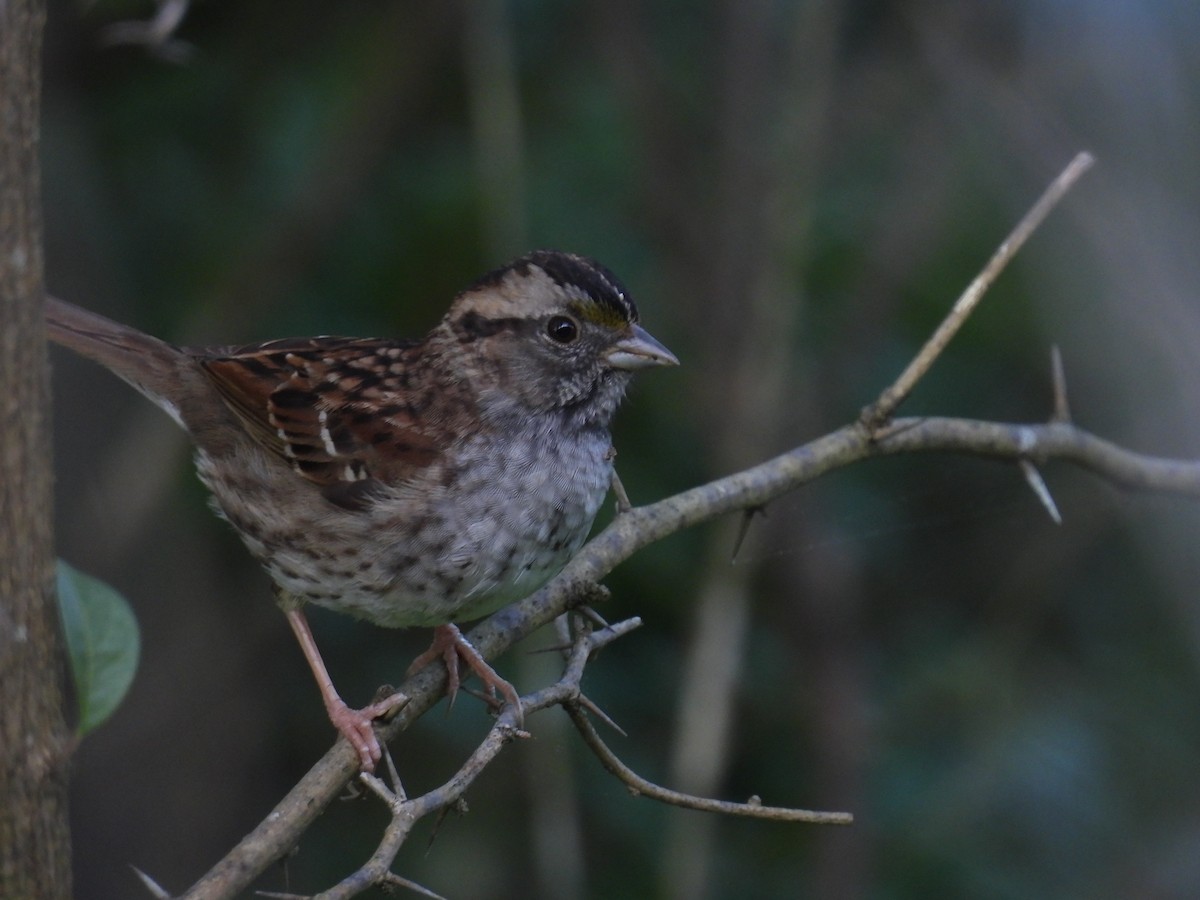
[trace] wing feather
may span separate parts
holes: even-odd
[[[443,449],[424,424],[436,419],[444,430],[445,416],[427,415],[443,392],[432,375],[414,364],[414,345],[373,339],[318,338],[306,340],[276,341],[200,358],[201,366],[249,436],[268,451],[286,462],[302,477],[320,486],[329,500],[347,508],[362,508],[381,484],[395,485],[417,479],[441,460]]]

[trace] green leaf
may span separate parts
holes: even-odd
[[[120,703],[132,682],[139,658],[140,640],[136,619],[126,600],[108,585],[79,571],[59,559],[57,567],[57,589],[70,663],[75,684],[79,708],[77,735],[81,738],[108,718]]]

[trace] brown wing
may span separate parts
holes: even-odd
[[[289,464],[298,474],[317,484],[331,501],[348,508],[361,508],[380,484],[397,484],[413,480],[439,460],[442,448],[430,430],[427,412],[432,398],[439,396],[430,371],[414,364],[413,344],[371,339],[316,338],[270,342],[200,359],[201,365],[250,436]]]

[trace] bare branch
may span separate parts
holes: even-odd
[[[442,785],[416,798],[408,798],[388,756],[392,789],[371,773],[360,773],[359,780],[390,808],[392,817],[371,857],[357,870],[320,896],[329,900],[343,900],[357,895],[375,886],[390,883],[412,886],[429,896],[437,896],[424,888],[418,888],[391,872],[391,867],[415,824],[426,816],[443,812],[460,802],[468,788],[507,744],[528,734],[518,727],[515,708],[506,706],[489,733],[454,775]],[[580,684],[587,661],[596,650],[640,626],[640,619],[627,619],[595,632],[584,626],[577,635],[562,676],[558,682],[521,699],[521,707],[528,716],[549,707],[579,700]],[[212,890],[229,890],[231,884],[213,885]],[[223,892],[194,896],[229,896]]]
[[[366,863],[337,885],[321,895],[328,900],[343,900],[357,895],[393,876],[390,868],[415,824],[426,815],[446,809],[459,800],[466,790],[507,744],[524,734],[515,724],[516,710],[508,706],[485,738],[455,775],[440,787],[414,799],[405,799],[402,795],[394,794],[376,777],[364,772],[359,777],[391,807],[392,817],[375,851]],[[533,706],[522,702],[526,712],[534,712]]]
[[[1040,464],[1053,460],[1069,462],[1090,470],[1117,485],[1133,489],[1200,497],[1200,460],[1169,459],[1134,452],[1068,423],[1012,424],[934,417],[923,419],[904,420],[907,427],[885,442],[887,454],[935,451],[948,451],[1015,460],[1026,458]]]
[[[1078,179],[1095,162],[1090,154],[1081,151],[1075,157],[1016,225],[979,274],[956,301],[949,313],[896,381],[882,392],[877,400],[862,411],[860,420],[869,430],[876,430],[886,422],[929,369],[977,306],[985,293],[1030,236]]]
[[[767,820],[842,825],[852,824],[853,818],[850,814],[764,806],[759,802],[737,803],[699,797],[665,788],[643,778],[627,767],[604,743],[591,724],[581,706],[573,702],[565,704],[566,710],[586,743],[598,757],[607,769],[624,783],[634,792],[668,804],[692,809]]]

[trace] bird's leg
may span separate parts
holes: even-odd
[[[318,650],[306,618],[299,607],[284,608],[285,614],[313,673],[332,724],[346,739],[358,754],[362,770],[371,773],[383,753],[372,726],[373,720],[385,716],[403,704],[408,699],[404,694],[396,693],[361,709],[351,709],[338,695]]]
[[[415,659],[406,673],[410,676],[435,660],[442,659],[447,669],[448,683],[447,692],[452,704],[460,685],[459,660],[464,661],[483,683],[493,696],[498,691],[515,710],[518,727],[523,723],[523,713],[518,693],[512,685],[497,673],[462,634],[458,627],[450,623],[435,627],[433,641],[429,649]]]

